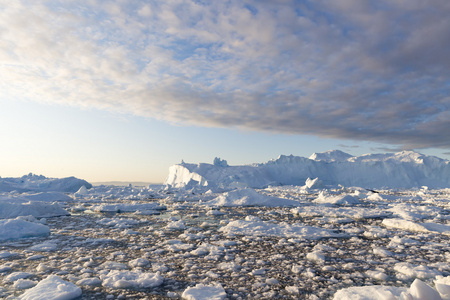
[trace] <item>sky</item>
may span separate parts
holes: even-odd
[[[426,154],[450,159],[450,21],[450,2],[446,0],[397,0],[363,1],[359,0],[309,1],[206,1],[172,0],[160,1],[88,0],[84,1],[0,0],[0,161],[0,177],[18,177],[30,172],[51,177],[75,176],[92,182],[117,180],[128,181],[163,182],[171,165],[181,162],[212,162],[215,156],[227,160],[230,165],[264,162],[283,154],[309,157],[314,152],[337,149],[356,155],[411,149]]]

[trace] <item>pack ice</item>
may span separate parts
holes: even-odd
[[[10,184],[0,195],[0,299],[278,299],[393,300],[450,299],[450,193],[448,161],[411,152],[354,157],[339,151],[329,151],[304,158],[285,156],[267,163],[233,167],[217,157],[212,164],[182,164],[171,167],[166,185],[136,186],[91,186],[84,184],[68,192],[60,185],[49,185],[46,177],[32,176],[33,186],[55,189],[31,189],[31,183],[12,190]],[[20,182],[24,178],[15,178],[8,182]]]

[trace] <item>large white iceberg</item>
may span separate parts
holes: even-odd
[[[182,163],[170,167],[165,184],[178,188],[195,185],[211,188],[220,188],[227,189],[241,187],[263,188],[272,185],[302,185],[309,178],[318,178],[326,185],[360,186],[366,188],[411,188],[425,186],[432,188],[446,188],[450,186],[450,161],[431,156],[427,156],[411,151],[404,151],[396,153],[376,154],[369,154],[355,157],[340,151],[330,151],[325,153],[314,154],[309,158],[294,156],[281,156],[277,159],[258,164],[238,166],[228,166],[224,164],[209,164],[205,163],[195,164]]]

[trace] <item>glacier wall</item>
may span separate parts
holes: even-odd
[[[307,178],[318,178],[326,185],[332,185],[357,186],[374,189],[387,188],[411,188],[425,186],[432,188],[450,188],[450,161],[432,156],[428,156],[411,151],[404,151],[396,153],[374,154],[368,154],[356,157],[340,151],[333,150],[321,153],[316,153],[307,158],[295,156],[287,156],[283,155],[278,158],[265,163],[239,166],[226,166],[203,163],[197,164],[190,164],[184,163],[175,165],[170,168],[165,184],[178,188],[194,186],[228,189],[243,187],[263,188],[272,185],[304,185]]]

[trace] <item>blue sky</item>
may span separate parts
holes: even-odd
[[[77,176],[92,181],[117,180],[163,182],[170,165],[180,162],[211,162],[216,155],[228,161],[230,165],[263,162],[282,154],[308,156],[314,152],[339,149],[355,155],[409,149],[449,159],[450,143],[450,61],[448,57],[450,29],[450,4],[445,0],[419,1],[364,1],[348,0],[326,1],[234,1],[207,2],[183,0],[153,1],[19,1],[0,0],[0,137],[3,142],[0,151],[0,177],[19,176],[31,172],[53,177]]]

